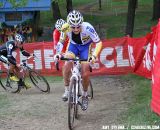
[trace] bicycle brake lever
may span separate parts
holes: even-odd
[[[57,62],[59,61],[55,62],[56,69],[59,71],[59,62]]]

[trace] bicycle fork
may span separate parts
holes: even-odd
[[[77,75],[75,77],[74,75],[71,77],[71,81],[75,81],[74,80],[76,81],[76,85],[74,87],[73,85],[72,92],[73,96],[72,94],[74,101],[73,99],[73,103],[77,104],[81,106],[81,102],[80,101],[81,95],[79,95],[80,83],[80,81]],[[75,95],[74,93],[75,91]]]

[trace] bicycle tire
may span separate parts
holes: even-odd
[[[77,104],[75,104],[75,118],[78,119],[79,117],[78,111],[79,109],[79,105]],[[81,98],[80,90],[80,86],[78,86],[78,94],[77,92],[78,100],[80,96]],[[78,85],[80,85],[79,82]]]
[[[89,82],[88,93],[88,97],[90,97],[90,99],[93,99],[93,86],[91,80]]]
[[[76,103],[75,99],[76,93],[76,89],[75,91],[76,85],[75,87],[76,83],[76,80],[73,80],[70,82],[69,91],[68,106],[68,126],[70,130],[73,130],[75,117],[75,107]]]
[[[42,76],[37,72],[33,70],[30,70],[29,72],[29,76],[31,80],[31,81],[36,88],[37,88],[42,92],[49,93],[50,91],[50,87],[48,81]]]
[[[8,92],[15,93],[21,92],[20,91],[21,89],[18,85],[17,81],[14,81],[10,79],[10,73],[9,76],[7,71],[3,71],[1,72],[0,73],[0,83],[4,90]]]

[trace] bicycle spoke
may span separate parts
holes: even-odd
[[[70,130],[72,130],[74,125],[75,113],[76,109],[75,105],[76,107],[76,101],[75,96],[76,98],[75,83],[77,82],[73,81],[70,85],[69,90],[69,94],[68,109],[68,125]]]
[[[34,86],[40,90],[40,91],[45,92],[50,92],[50,87],[47,81],[43,76],[39,75],[40,74],[34,71],[32,69],[29,74],[30,74],[30,78]]]

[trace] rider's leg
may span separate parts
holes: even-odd
[[[19,86],[24,86],[26,89],[31,88],[31,86],[25,82],[24,82],[24,72],[23,69],[21,67],[17,67],[17,66],[10,64],[10,73],[13,73],[15,76],[12,76],[11,79],[15,81],[18,81],[18,84]],[[18,77],[17,79],[15,78]],[[17,76],[15,77],[15,76]]]
[[[84,92],[83,95],[84,96],[86,97],[87,95],[88,88],[90,79],[89,76],[90,73],[89,68],[89,63],[87,62],[85,62],[81,64],[82,78],[82,83]]]
[[[68,62],[66,61],[63,67],[63,74],[65,89],[65,91],[62,97],[63,101],[67,101],[68,100],[69,88],[69,84],[71,73],[71,69],[73,65],[72,66],[72,62]],[[75,56],[71,53],[68,52],[65,54],[65,58],[74,58]]]
[[[10,70],[9,70],[11,74],[13,74],[13,76],[10,77],[11,80],[18,81],[18,84],[19,86],[23,86],[23,80],[22,80],[22,77],[21,74],[18,73],[20,72],[20,68],[18,68],[18,67],[12,64],[10,64]],[[14,76],[15,75],[15,76]]]
[[[63,75],[65,87],[65,92],[62,97],[63,101],[67,101],[68,99],[69,90],[68,92],[69,89],[69,84],[71,73],[72,64],[73,63],[69,62],[66,61],[63,68]],[[77,57],[78,51],[78,50],[75,44],[69,43],[69,45],[67,49],[65,54],[65,58],[75,58],[76,55]]]
[[[81,67],[82,71],[82,83],[83,89],[82,100],[82,104],[81,109],[85,111],[88,107],[88,93],[87,92],[89,84],[90,79],[89,78],[89,72],[90,74],[89,69],[89,63],[82,63]]]
[[[89,73],[90,75],[89,68],[89,64],[88,62],[84,62],[81,64],[81,68],[82,74],[81,72],[82,78],[83,91],[82,98],[82,103],[81,108],[82,110],[86,110],[88,107],[88,96],[87,92],[89,84],[90,79],[89,78]],[[80,46],[80,59],[85,59],[87,60],[91,53],[91,43],[88,43],[88,44]]]
[[[18,67],[12,64],[10,64],[10,73],[12,73],[18,77],[19,79],[23,79],[24,74],[23,73],[23,72],[20,67]]]
[[[17,73],[17,77],[19,78],[19,83],[17,83],[21,86],[23,86],[27,89],[31,88],[31,85],[23,80],[26,78],[24,77],[25,75],[24,69],[20,67],[18,67],[16,66],[14,70],[15,71],[17,71],[14,73]]]

